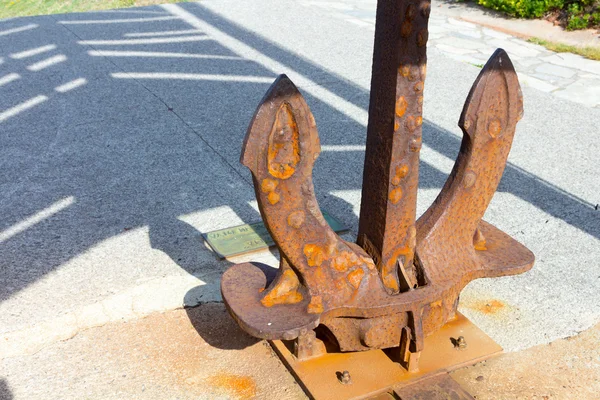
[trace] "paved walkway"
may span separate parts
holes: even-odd
[[[94,400],[308,400],[301,388],[267,345],[243,333],[228,315],[223,304],[203,304],[196,308],[159,313],[125,323],[113,323],[84,331],[71,340],[55,343],[29,357],[5,359],[6,374],[4,388],[0,374],[0,400],[90,399]],[[471,367],[453,372],[453,378],[478,400],[527,400],[596,399],[600,388],[600,363],[593,362],[600,357],[600,325],[574,338],[560,340],[550,345],[542,345],[520,352],[506,354]]]
[[[589,60],[571,53],[555,53],[543,47],[495,30],[467,22],[448,14],[445,8],[437,7],[435,0],[429,23],[429,49],[435,48],[449,57],[481,67],[491,55],[496,48],[502,48],[507,51],[512,60],[519,75],[521,84],[591,107],[600,107],[600,61]],[[310,0],[301,2],[304,6],[320,8],[336,17],[374,31],[376,0],[332,1]]]

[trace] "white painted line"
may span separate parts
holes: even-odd
[[[206,40],[210,40],[208,37],[203,35],[204,36],[189,36],[185,37],[165,38],[137,39],[113,40],[98,40],[78,41],[78,44],[85,45],[130,45],[149,44],[170,43],[193,42]]]
[[[235,60],[243,60],[243,58],[236,56],[228,56],[204,54],[181,53],[169,52],[156,52],[134,51],[125,51],[111,50],[107,51],[103,50],[92,50],[88,51],[88,55],[92,56],[115,57],[145,57],[168,58],[191,58],[212,59]]]
[[[175,4],[163,4],[161,7],[186,22],[191,26],[204,32],[219,43],[233,52],[247,59],[252,60],[276,74],[286,73],[294,83],[305,92],[317,98],[361,125],[366,126],[368,119],[368,112],[364,109],[348,101],[325,88],[289,67],[269,57],[243,42],[233,37],[209,24]]]
[[[67,56],[60,54],[62,55],[57,55],[38,62],[30,65],[27,68],[28,70],[36,72],[44,69],[56,64],[63,62],[67,60]]]
[[[183,80],[194,80],[215,81],[238,82],[267,83],[272,83],[276,77],[247,76],[239,75],[222,75],[204,74],[182,73],[146,73],[124,72],[122,73],[111,73],[111,77],[118,79],[160,79]]]
[[[56,87],[54,90],[61,93],[64,93],[69,91],[86,84],[87,80],[84,78],[78,78],[62,85]]]
[[[31,216],[16,224],[1,232],[0,233],[0,243],[1,243],[20,233],[45,220],[75,203],[75,197],[70,196],[58,201],[46,208]]]
[[[321,147],[321,151],[336,152],[341,152],[360,151],[364,152],[366,150],[366,146],[364,145],[322,145]]]
[[[30,99],[26,101],[4,111],[0,113],[0,123],[29,109],[48,100],[48,96],[40,95]]]
[[[56,45],[50,44],[51,45],[47,45],[31,49],[16,53],[11,54],[10,57],[14,59],[21,59],[29,57],[36,55],[56,49]]]
[[[175,20],[180,18],[173,16],[164,16],[162,17],[136,18],[123,19],[101,20],[68,20],[58,21],[58,23],[63,24],[71,25],[78,24],[103,24],[124,23],[147,22]]]
[[[127,33],[123,35],[126,37],[146,37],[167,36],[181,35],[190,34],[202,34],[203,32],[199,30],[195,29],[191,29],[189,30],[168,31],[148,32],[137,32]]]
[[[8,74],[2,77],[0,77],[0,86],[6,85],[7,84],[13,81],[20,79],[20,75],[16,73],[10,73],[12,74]]]
[[[36,24],[30,24],[21,27],[9,29],[8,30],[0,31],[0,36],[11,35],[9,34],[17,33],[37,28],[40,26]]]
[[[126,9],[120,9],[116,10],[112,9],[114,10],[98,10],[93,12],[96,13],[124,13],[141,14],[145,14],[164,15],[169,15],[165,13],[158,11],[146,11]]]

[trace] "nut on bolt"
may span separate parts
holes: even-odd
[[[349,373],[350,372],[346,370],[339,374],[338,378],[341,384],[351,384],[352,382],[351,377]]]
[[[462,336],[460,336],[457,338],[456,347],[460,349],[464,349],[467,347],[467,343],[464,337]]]

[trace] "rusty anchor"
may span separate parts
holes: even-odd
[[[357,244],[345,241],[329,228],[317,204],[312,181],[312,170],[320,151],[319,137],[314,117],[300,92],[285,75],[281,75],[272,85],[256,110],[243,145],[241,162],[251,170],[258,204],[263,219],[279,250],[280,264],[275,277],[263,265],[251,263],[234,265],[224,273],[221,285],[222,295],[229,312],[243,330],[258,338],[293,341],[293,353],[300,360],[321,356],[333,345],[341,352],[355,352],[386,348],[408,372],[417,371],[425,339],[456,318],[460,291],[471,281],[478,278],[519,274],[532,268],[534,256],[526,247],[482,219],[502,176],[517,124],[523,113],[522,95],[515,70],[507,54],[499,48],[483,68],[467,98],[458,124],[464,133],[460,151],[452,171],[436,200],[420,218],[416,220],[419,156],[422,138],[422,112],[430,2],[425,0],[378,1],[361,208]]]

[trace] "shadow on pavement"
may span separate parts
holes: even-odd
[[[0,399],[5,400],[11,400],[14,398],[9,386],[5,379],[0,379]]]
[[[193,305],[193,307],[186,307],[186,312],[192,325],[201,337],[212,346],[220,349],[229,350],[236,350],[243,349],[254,344],[260,340],[244,332],[229,314],[224,303],[220,302],[214,302],[206,303],[202,302],[206,289],[206,285],[202,285],[193,288],[187,292],[184,298],[184,305]],[[263,271],[267,280],[266,286],[269,286],[275,277],[277,272],[277,268],[259,263],[251,263]],[[199,307],[195,307],[198,303],[202,303]]]
[[[186,311],[191,323],[201,337],[209,344],[213,347],[226,350],[240,350],[250,346],[260,341],[260,340],[249,335],[242,330],[231,317],[227,311],[224,304],[220,303],[205,303],[198,307],[187,308]]]

